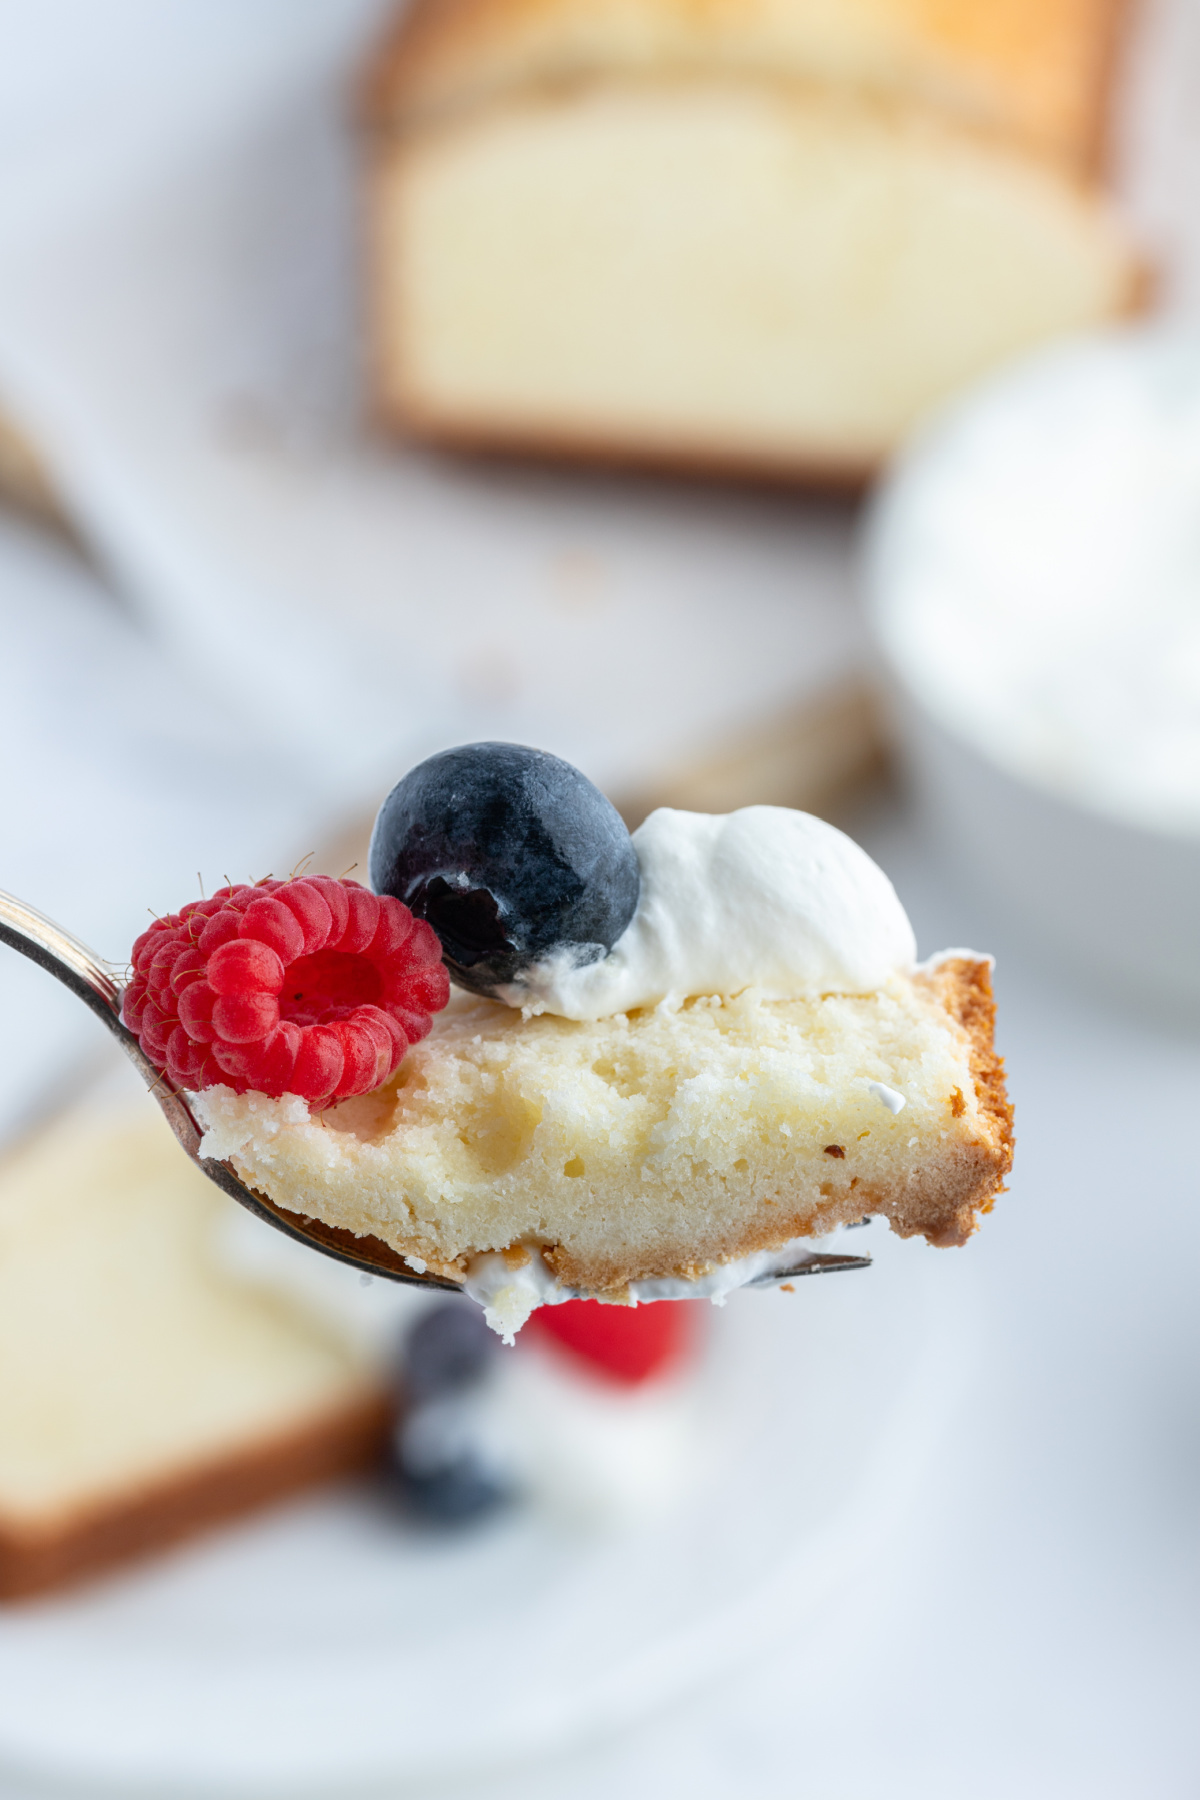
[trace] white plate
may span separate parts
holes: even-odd
[[[0,1615],[0,1772],[72,1789],[204,1795],[347,1794],[386,1783],[391,1791],[441,1775],[481,1773],[530,1759],[642,1716],[806,1619],[904,1520],[905,1509],[972,1362],[960,1267],[953,1282],[923,1247],[890,1242],[871,1226],[876,1268],[851,1278],[799,1282],[794,1295],[745,1293],[716,1315],[702,1383],[711,1430],[689,1503],[665,1523],[616,1536],[569,1536],[529,1513],[464,1538],[431,1539],[398,1525],[369,1491],[351,1490],[306,1502],[80,1595]]]

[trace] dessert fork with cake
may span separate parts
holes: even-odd
[[[580,772],[544,751],[482,743],[440,753],[405,776],[380,809],[369,858],[373,888],[317,876],[231,887],[158,920],[134,945],[131,977],[119,997],[130,1048],[161,1077],[209,1172],[273,1222],[370,1268],[465,1288],[509,1338],[537,1306],[587,1294],[619,1303],[724,1294],[788,1272],[831,1230],[880,1213],[899,1234],[961,1245],[993,1203],[1012,1161],[1011,1113],[994,1044],[989,958],[952,950],[919,965],[911,927],[889,880],[859,847],[829,824],[786,808],[752,807],[724,816],[657,811],[631,837],[614,808]]]

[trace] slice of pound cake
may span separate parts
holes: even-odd
[[[305,1309],[225,1266],[216,1243],[225,1215],[238,1212],[182,1155],[157,1107],[109,1096],[76,1110],[7,1155],[0,1170],[0,1601],[52,1590],[140,1558],[319,1483],[379,1462],[392,1421],[388,1391],[372,1363]]]
[[[157,1001],[135,976],[127,1009],[172,1069],[201,1068],[195,1105],[206,1132],[203,1148],[281,1206],[389,1244],[417,1267],[463,1282],[509,1331],[538,1303],[584,1292],[622,1301],[719,1292],[786,1267],[796,1243],[874,1214],[937,1245],[963,1244],[1000,1190],[1012,1160],[1011,1112],[994,1043],[989,959],[956,950],[918,966],[910,923],[887,877],[854,842],[821,820],[783,808],[753,807],[724,816],[659,810],[631,838],[617,814],[576,769],[538,751],[488,743],[442,753],[406,776],[380,810],[370,856],[375,891],[317,879],[235,891],[163,923],[180,941],[136,950]],[[432,943],[461,991],[446,1005]]]
[[[621,1294],[632,1283],[664,1277],[695,1278],[720,1263],[883,1212],[897,1231],[944,1245],[963,1244],[993,1200],[1010,1162],[1010,1113],[992,1043],[992,1003],[988,961],[954,956],[869,994],[767,1002],[756,992],[688,999],[677,1011],[655,1006],[591,1022],[522,1015],[489,1001],[454,1002],[384,1088],[313,1117],[300,1099],[209,1089],[199,1100],[208,1128],[205,1152],[231,1159],[243,1179],[291,1210],[382,1239],[435,1271],[462,1279],[480,1250],[504,1250],[512,1261],[538,1251],[561,1283],[586,1292]]]

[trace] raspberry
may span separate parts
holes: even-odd
[[[408,1047],[430,1031],[431,1015],[447,1004],[450,985],[434,930],[393,897],[377,897],[358,883],[321,876],[229,886],[154,923],[132,946],[133,974],[123,996],[122,1016],[149,1058],[176,1086],[193,1090],[217,1084],[271,1095],[298,1094],[316,1108],[376,1088],[394,1072]]]
[[[586,1362],[612,1380],[625,1385],[637,1385],[683,1357],[692,1344],[697,1321],[692,1306],[679,1302],[659,1301],[634,1308],[609,1305],[593,1300],[575,1300],[539,1308],[532,1316],[526,1329],[552,1340],[556,1347]]]

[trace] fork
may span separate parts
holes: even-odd
[[[360,1236],[279,1207],[260,1191],[245,1186],[229,1162],[201,1156],[202,1133],[183,1094],[173,1089],[120,1019],[124,969],[101,959],[78,939],[31,906],[0,889],[0,940],[53,975],[101,1019],[141,1074],[186,1156],[220,1189],[270,1227],[316,1251],[368,1274],[419,1287],[461,1291],[460,1284],[434,1274],[412,1270],[397,1251],[371,1235]],[[751,1285],[773,1285],[804,1275],[834,1272],[870,1266],[871,1257],[809,1252],[789,1268],[760,1278]]]

